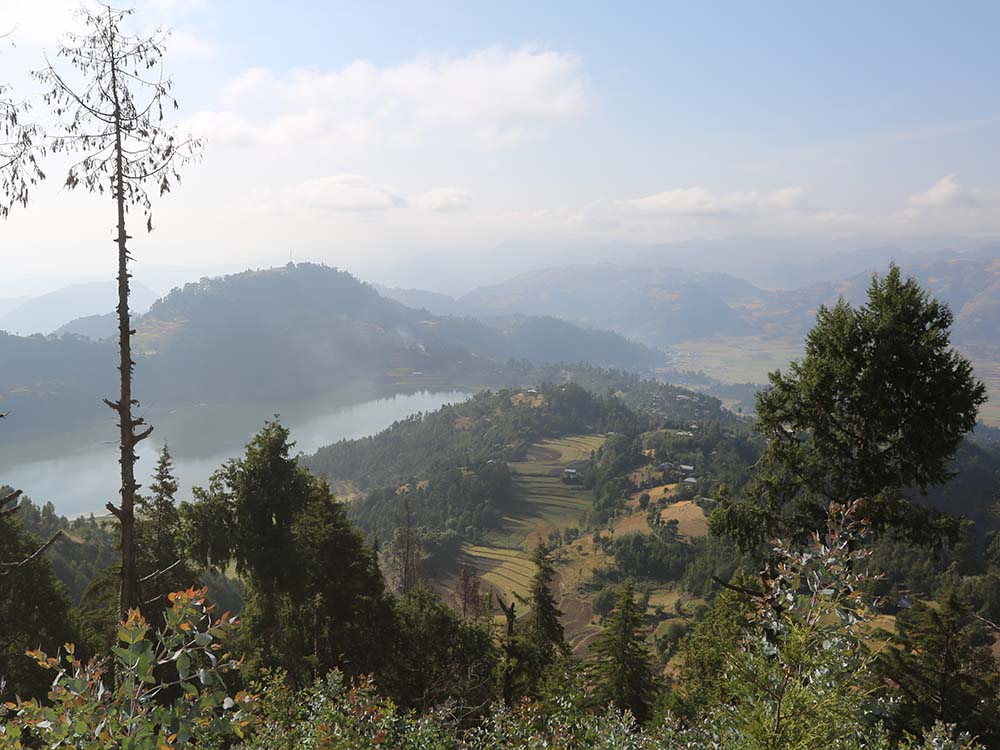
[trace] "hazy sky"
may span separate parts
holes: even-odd
[[[167,58],[181,104],[177,122],[208,141],[205,160],[189,169],[181,188],[156,205],[156,232],[134,234],[139,260],[159,263],[256,265],[288,258],[320,260],[363,272],[423,253],[479,252],[510,239],[611,239],[647,243],[748,233],[788,237],[904,237],[948,233],[976,236],[1000,234],[1000,3],[805,3],[631,3],[266,2],[194,0],[139,0],[136,24],[148,27],[161,23],[176,30]],[[57,161],[32,205],[0,225],[0,250],[5,276],[103,272],[114,266],[110,201],[60,191],[63,170]],[[72,3],[59,0],[0,0],[0,29],[13,28],[16,49],[0,49],[0,77],[31,96],[36,90],[24,71],[40,66],[61,32],[73,28]]]

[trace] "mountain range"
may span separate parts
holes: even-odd
[[[111,279],[71,284],[43,294],[0,301],[0,330],[19,335],[48,334],[56,332],[69,321],[81,318],[113,314],[117,299],[117,280]],[[137,313],[145,312],[158,296],[151,288],[133,279],[131,286],[130,307]]]
[[[135,320],[136,393],[141,402],[163,408],[200,402],[239,401],[325,393],[358,381],[381,384],[389,388],[427,388],[486,385],[506,377],[508,360],[529,360],[537,364],[585,361],[593,365],[647,371],[664,363],[664,354],[607,331],[591,330],[556,318],[509,315],[486,322],[416,310],[380,295],[375,288],[342,271],[319,265],[293,265],[202,280],[173,290]],[[24,337],[0,334],[0,361],[18,363],[0,372],[0,411],[12,412],[0,441],[67,431],[103,413],[100,398],[114,392],[117,360],[113,339],[94,340],[75,335]],[[81,320],[68,327],[80,330]]]

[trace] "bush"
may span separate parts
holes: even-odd
[[[150,636],[150,627],[136,609],[117,628],[118,645],[112,649],[112,657],[94,658],[84,663],[76,657],[74,645],[67,643],[55,657],[40,651],[28,652],[41,668],[55,673],[47,705],[35,700],[7,703],[2,709],[4,722],[0,729],[0,748],[45,747],[50,748],[161,750],[183,746],[196,740],[208,742],[228,736],[242,737],[251,721],[247,709],[253,702],[245,692],[229,698],[223,676],[240,666],[222,650],[239,622],[227,613],[214,621],[203,589],[170,594],[171,608],[165,612],[166,627]]]

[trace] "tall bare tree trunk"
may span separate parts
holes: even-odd
[[[114,104],[115,138],[115,195],[117,206],[118,288],[118,306],[120,394],[117,402],[105,402],[118,413],[120,436],[121,503],[117,509],[110,502],[108,506],[120,523],[121,564],[120,609],[124,618],[129,610],[140,606],[135,539],[135,498],[137,490],[134,469],[137,458],[135,445],[150,434],[152,428],[148,427],[138,434],[133,430],[144,423],[143,418],[133,418],[132,380],[134,364],[131,354],[131,337],[132,333],[129,309],[129,283],[127,238],[125,218],[126,208],[125,182],[122,141],[121,110],[117,86],[118,69],[111,46],[111,88]]]

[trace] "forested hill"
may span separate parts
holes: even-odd
[[[246,395],[306,393],[329,388],[332,384],[361,378],[434,384],[490,381],[500,364],[511,358],[529,358],[538,361],[591,361],[596,364],[647,368],[656,362],[653,353],[614,334],[588,332],[565,323],[525,320],[502,331],[473,320],[432,315],[381,297],[373,287],[338,269],[313,264],[290,264],[285,267],[210,279],[175,290],[157,303],[138,324],[137,347],[150,364],[144,377],[159,397],[179,397],[192,391],[212,398],[230,393],[235,379]],[[538,345],[540,335],[548,346]]]
[[[505,390],[481,392],[467,402],[447,406],[428,414],[415,414],[374,436],[353,440],[345,440],[321,449],[304,462],[310,470],[336,480],[348,480],[363,490],[414,475],[422,476],[434,466],[466,466],[490,461],[503,462],[517,458],[530,442],[544,437],[581,432],[625,430],[633,432],[642,418],[615,398],[596,396],[576,384],[544,385],[528,391]]]
[[[509,381],[509,360],[582,362],[645,371],[662,363],[662,355],[613,333],[589,330],[555,319],[514,317],[490,325],[471,319],[433,315],[382,297],[373,287],[342,271],[321,265],[291,264],[284,267],[201,280],[174,290],[136,321],[136,393],[142,402],[164,408],[197,402],[239,401],[327,392],[358,380],[409,388],[492,385]],[[0,376],[0,407],[12,412],[10,428],[1,440],[16,434],[19,439],[72,429],[76,424],[104,416],[101,398],[115,391],[114,347],[70,336],[58,338],[2,336],[0,354],[5,362],[18,362]]]
[[[682,426],[694,420],[728,423],[737,420],[717,399],[625,372],[585,366],[541,366],[521,370],[520,380],[541,383],[536,389],[485,391],[463,403],[445,406],[432,413],[414,415],[373,436],[337,442],[303,459],[309,469],[332,479],[351,481],[362,489],[423,472],[435,464],[462,465],[491,460],[503,461],[516,458],[528,443],[541,438],[580,432],[635,432],[642,426],[658,421]]]

